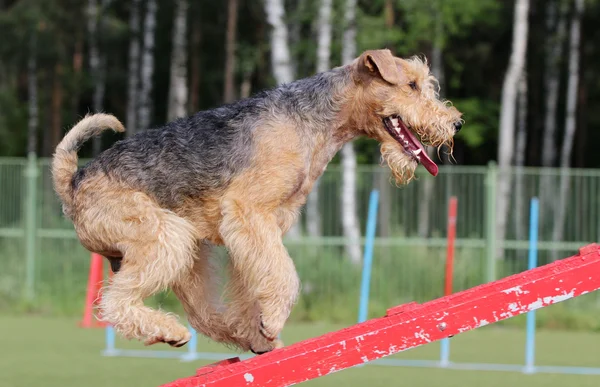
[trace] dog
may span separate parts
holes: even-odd
[[[424,144],[433,146],[452,145],[454,136],[463,126],[462,114],[450,102],[439,100],[439,86],[423,58],[396,58],[388,49],[366,51],[349,64],[277,87],[220,107],[196,113],[117,142],[79,170],[77,152],[85,141],[108,129],[123,133],[125,128],[115,116],[100,113],[85,116],[64,137],[56,148],[51,167],[54,186],[63,206],[63,212],[73,223],[82,246],[108,258],[115,274],[103,291],[99,307],[102,320],[109,322],[122,337],[144,341],[148,345],[161,342],[177,347],[189,342],[191,335],[175,316],[144,306],[145,298],[165,289],[171,289],[181,302],[192,327],[213,340],[243,350],[261,354],[283,346],[279,336],[298,296],[300,283],[294,264],[281,239],[294,222],[313,185],[342,146],[360,135],[379,141],[382,155],[398,185],[412,181],[418,163],[435,176],[439,167],[428,157]],[[227,302],[221,301],[218,276],[210,257],[211,247],[224,244],[230,256],[228,267]]]

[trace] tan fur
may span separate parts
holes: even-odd
[[[84,140],[108,127],[122,132],[123,128],[115,117],[100,114],[86,117],[67,134],[57,149],[52,168],[56,189],[65,206],[65,211],[72,219],[82,244],[88,249],[110,257],[122,257],[122,267],[104,291],[101,307],[103,318],[112,324],[122,336],[142,340],[149,344],[163,342],[178,346],[190,340],[189,332],[173,316],[147,307],[143,304],[144,299],[161,290],[171,287],[183,305],[190,323],[195,329],[216,341],[259,353],[269,351],[283,344],[277,339],[297,299],[300,283],[294,264],[282,242],[283,236],[295,221],[315,182],[343,144],[360,135],[366,135],[380,142],[382,155],[399,184],[409,183],[418,165],[383,127],[381,118],[398,113],[426,143],[436,146],[452,143],[452,123],[460,119],[460,112],[437,98],[437,83],[422,60],[394,58],[388,50],[367,51],[348,66],[353,80],[335,97],[340,106],[332,126],[307,138],[300,136],[293,118],[274,113],[262,117],[253,133],[254,151],[250,165],[232,180],[226,188],[202,198],[189,197],[170,210],[162,208],[148,194],[138,191],[100,174],[85,177],[74,194],[71,188],[71,179],[76,170],[76,150]],[[217,275],[210,257],[210,244],[227,246],[231,259],[228,268],[230,279],[226,289],[227,304],[219,300]],[[411,89],[410,82],[418,84],[418,90]]]

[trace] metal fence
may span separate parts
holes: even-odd
[[[494,165],[480,167],[442,166],[437,178],[421,172],[418,180],[406,186],[396,188],[390,181],[388,169],[378,166],[359,166],[357,173],[357,210],[363,235],[369,194],[375,188],[381,193],[375,244],[372,280],[371,314],[378,315],[389,306],[408,301],[424,301],[442,295],[447,206],[450,196],[458,197],[455,284],[456,291],[526,269],[528,206],[530,197],[540,197],[541,211],[539,245],[540,265],[549,262],[555,253],[559,258],[572,255],[583,245],[600,240],[600,170],[569,170],[569,188],[562,240],[553,240],[554,214],[561,170],[532,168],[510,169],[514,189],[511,193],[505,241],[496,240],[495,217],[496,188],[499,172]],[[53,188],[47,159],[0,159],[0,310],[18,310],[22,308],[35,308],[55,312],[73,313],[80,310],[86,286],[89,254],[78,242],[70,222],[64,218]],[[286,239],[286,244],[295,261],[303,282],[303,291],[295,317],[305,319],[326,319],[344,321],[356,318],[361,267],[351,264],[345,254],[341,213],[347,209],[341,207],[341,171],[338,166],[330,166],[320,180],[318,195],[321,235],[312,237],[303,232],[300,236]],[[598,305],[596,295],[590,295],[568,305],[585,304],[586,309]],[[503,248],[503,259],[494,259],[494,248]],[[305,228],[307,213],[303,211],[299,228]]]

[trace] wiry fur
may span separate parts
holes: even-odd
[[[77,170],[77,150],[85,140],[107,128],[123,131],[121,123],[114,116],[99,114],[85,117],[65,137],[57,148],[52,167],[55,187],[83,245],[88,249],[121,263],[120,268],[104,291],[101,307],[102,316],[124,337],[140,339],[150,344],[162,341],[179,347],[189,340],[189,333],[174,316],[146,307],[143,300],[161,289],[171,288],[183,304],[189,321],[195,329],[216,341],[259,353],[269,351],[282,345],[277,338],[296,300],[300,284],[293,262],[282,242],[283,236],[294,222],[314,183],[343,144],[360,135],[366,135],[381,142],[382,154],[398,183],[407,183],[412,179],[417,163],[383,127],[382,118],[398,114],[424,140],[435,146],[451,143],[460,112],[437,98],[437,84],[424,62],[416,58],[406,60],[393,57],[387,49],[366,52],[350,64],[258,94],[250,98],[173,121],[163,127],[149,130],[117,143],[83,168]],[[226,292],[228,303],[223,305],[218,293],[217,278],[210,255],[211,245],[226,245],[230,254],[229,277]],[[417,91],[410,87],[411,81],[418,85]]]

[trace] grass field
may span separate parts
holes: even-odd
[[[156,386],[181,377],[193,375],[195,368],[208,362],[183,363],[178,360],[162,359],[111,358],[99,356],[104,345],[103,332],[97,329],[86,330],[77,327],[77,321],[72,319],[29,317],[6,317],[0,317],[0,387],[119,387]],[[494,387],[498,386],[557,387],[596,387],[600,385],[600,376],[579,376],[486,372],[476,372],[434,369],[403,368],[369,365],[341,372],[303,384],[309,386],[375,387],[379,386],[442,387]],[[523,363],[524,334],[520,331],[490,326],[479,330],[454,337],[451,341],[451,360],[470,362]],[[542,331],[538,333],[537,362],[544,365],[600,366],[600,334],[573,332]],[[286,328],[283,337],[287,344],[340,328],[339,326],[321,324],[301,325],[296,324]],[[440,347],[435,343],[396,356],[404,358],[437,359]],[[199,351],[223,351],[222,347],[200,339]],[[120,341],[119,347],[143,348],[140,344]]]

